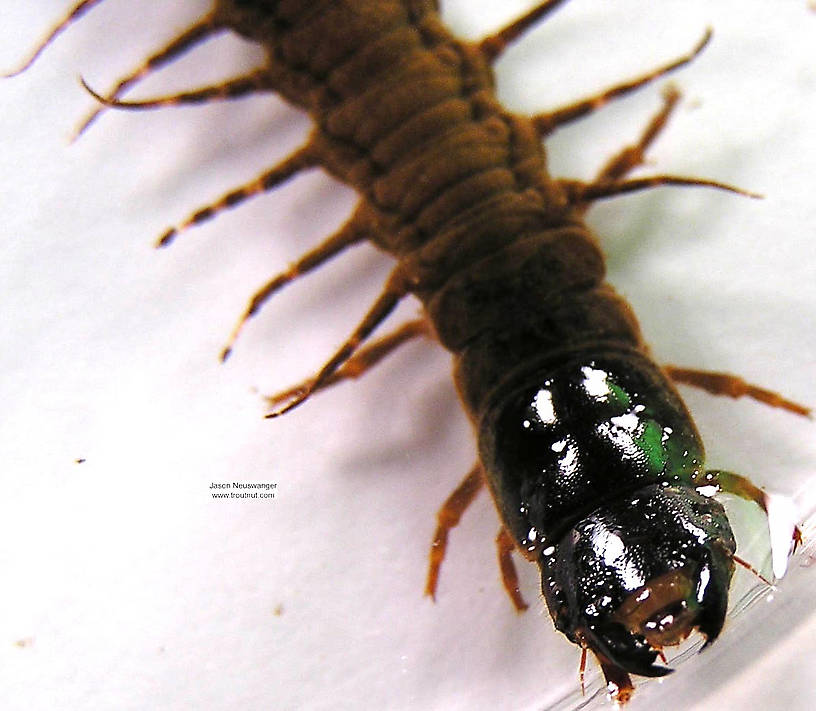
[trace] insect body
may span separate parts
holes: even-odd
[[[312,380],[277,397],[279,415],[302,403],[316,390],[365,370],[408,338],[430,334],[453,354],[456,384],[479,439],[480,461],[441,510],[426,591],[433,595],[448,533],[484,482],[491,490],[503,522],[499,545],[505,582],[517,607],[525,605],[515,585],[510,553],[515,548],[541,568],[542,590],[557,628],[598,658],[609,684],[624,702],[632,689],[629,674],[660,676],[671,670],[655,663],[663,648],[680,642],[696,629],[712,642],[723,627],[736,544],[720,503],[700,493],[702,486],[728,490],[765,505],[763,495],[738,475],[705,470],[701,440],[669,377],[716,392],[757,397],[802,413],[804,409],[731,376],[659,368],[651,361],[632,310],[605,280],[604,260],[596,240],[582,220],[592,201],[660,184],[725,185],[675,176],[626,179],[679,100],[672,90],[638,144],[621,152],[589,183],[550,178],[540,139],[562,124],[690,60],[700,49],[639,79],[563,109],[528,118],[509,113],[495,98],[491,62],[527,27],[564,1],[543,2],[520,20],[479,43],[460,42],[444,27],[431,0],[348,0],[341,2],[219,0],[209,14],[101,101],[136,108],[228,98],[271,89],[311,114],[315,127],[307,142],[286,160],[163,234],[160,245],[170,244],[181,231],[317,165],[358,190],[361,202],[341,230],[259,291],[246,312],[247,319],[281,286],[366,238],[398,260],[382,292],[350,337]],[[231,30],[263,46],[268,59],[262,68],[221,85],[148,102],[122,102],[118,96],[138,77],[220,30]],[[408,294],[422,301],[427,316],[366,347],[369,336]],[[99,2],[78,4],[71,19]]]

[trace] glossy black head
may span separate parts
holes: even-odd
[[[645,676],[662,676],[672,670],[654,664],[659,649],[681,643],[695,628],[705,636],[708,645],[721,631],[728,603],[728,588],[734,569],[733,554],[736,544],[721,504],[686,487],[667,487],[656,483],[595,511],[577,524],[557,545],[542,551],[542,587],[557,627],[573,640],[624,671]]]
[[[704,496],[689,488],[655,484],[601,507],[575,525],[559,543],[542,551],[542,587],[557,627],[573,640],[596,653],[599,658],[625,671],[644,676],[661,676],[672,670],[654,664],[659,649],[681,643],[695,628],[710,642],[717,637],[723,625],[727,606],[728,589],[734,566],[735,541],[722,506],[715,500]]]

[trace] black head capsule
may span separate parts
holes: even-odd
[[[721,631],[726,614],[729,584],[735,567],[732,556],[736,546],[722,504],[685,487],[667,487],[657,484],[642,488],[627,497],[601,507],[577,523],[557,544],[541,551],[542,587],[557,627],[572,639],[623,671],[644,676],[662,676],[671,670],[654,663],[662,647],[678,645],[697,629],[710,644]]]
[[[703,472],[703,451],[699,436],[682,401],[658,367],[633,353],[565,362],[547,370],[545,377],[528,378],[488,409],[479,429],[482,458],[506,527],[541,569],[543,592],[556,627],[574,642],[596,653],[608,681],[622,687],[630,683],[627,673],[658,677],[672,670],[654,663],[662,647],[679,644],[695,629],[712,642],[723,628],[736,544],[722,505],[694,489]]]

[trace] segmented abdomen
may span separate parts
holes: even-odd
[[[397,258],[410,290],[424,302],[441,342],[458,356],[458,384],[472,416],[477,416],[498,379],[542,354],[598,340],[640,348],[639,329],[627,305],[604,282],[603,256],[561,184],[548,177],[541,138],[531,121],[504,111],[494,96],[492,68],[478,46],[455,39],[441,23],[434,3],[424,0],[250,3],[221,2],[220,11],[229,15],[231,27],[262,43],[268,49],[270,85],[290,101],[308,110],[316,123],[310,145],[319,163],[335,176],[357,188],[364,200],[360,210],[372,226],[370,239]]]

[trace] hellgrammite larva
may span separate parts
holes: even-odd
[[[630,674],[655,678],[673,670],[656,662],[664,647],[680,644],[696,629],[710,645],[722,630],[735,562],[750,567],[735,555],[736,543],[723,507],[710,495],[723,490],[752,501],[767,511],[767,495],[744,477],[722,470],[705,470],[701,439],[672,381],[693,385],[715,394],[750,398],[806,416],[809,409],[732,375],[657,365],[650,357],[631,307],[604,280],[604,258],[582,217],[594,201],[661,185],[706,186],[746,193],[716,181],[664,174],[628,179],[678,103],[680,94],[671,87],[638,141],[615,155],[590,182],[550,178],[541,140],[561,126],[692,61],[709,41],[710,30],[686,56],[583,100],[533,117],[510,114],[495,98],[492,64],[507,46],[566,0],[546,0],[501,30],[477,42],[459,41],[441,22],[435,0],[216,0],[211,11],[102,96],[86,85],[103,106],[137,109],[229,99],[272,91],[309,113],[315,125],[305,145],[277,165],[163,233],[158,246],[168,246],[181,232],[282,183],[302,171],[317,167],[358,190],[360,203],[342,228],[256,292],[221,357],[226,359],[241,327],[276,291],[359,242],[369,240],[398,261],[378,298],[348,339],[312,379],[270,398],[276,417],[301,404],[317,390],[361,374],[413,337],[434,338],[453,354],[455,383],[478,438],[479,460],[439,510],[425,592],[433,598],[450,531],[485,484],[491,491],[502,522],[497,541],[502,580],[516,609],[526,609],[511,556],[515,550],[540,566],[542,591],[556,628],[582,648],[581,670],[588,650],[599,660],[610,694],[623,704],[634,691]],[[127,102],[119,97],[137,81],[212,36],[228,30],[257,43],[267,52],[263,67],[220,84],[145,101]],[[370,335],[408,294],[420,299],[425,315],[368,344]],[[74,7],[14,75],[26,69],[62,30],[102,0],[85,0]],[[98,109],[81,126],[83,132],[99,113]]]

